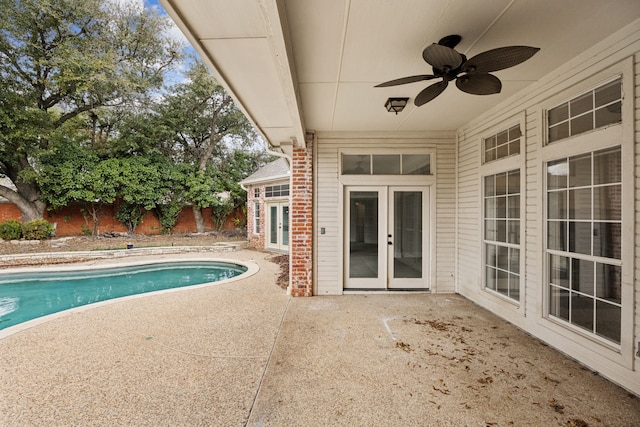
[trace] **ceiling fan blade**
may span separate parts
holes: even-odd
[[[416,106],[420,106],[432,100],[442,93],[448,85],[448,81],[442,81],[429,86],[420,92],[415,98],[414,103]]]
[[[463,57],[455,50],[446,46],[436,44],[432,44],[426,47],[423,52],[423,59],[437,70],[442,70],[445,75],[448,71],[457,69],[463,62]]]
[[[461,40],[461,36],[457,35],[448,35],[439,40],[438,44],[441,45],[454,49],[459,43]]]
[[[373,87],[386,87],[412,83],[425,80],[429,80],[437,77],[433,75],[416,75],[414,76],[410,76],[392,80],[379,84]]]
[[[490,50],[477,55],[468,60],[462,67],[462,72],[473,73],[485,73],[497,71],[517,65],[529,59],[540,50],[539,48],[524,46],[510,46]]]
[[[462,91],[470,94],[479,95],[487,95],[500,93],[502,85],[500,80],[496,77],[490,74],[469,74],[460,76],[456,80],[456,86]]]

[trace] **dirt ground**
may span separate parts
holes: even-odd
[[[199,234],[147,235],[124,235],[118,234],[112,235],[90,236],[58,237],[41,241],[27,241],[23,240],[11,241],[0,240],[0,255],[35,253],[68,252],[126,249],[129,244],[136,248],[151,247],[180,246],[208,246],[223,242],[241,242],[246,241],[246,234],[241,231],[225,231]],[[2,267],[14,265],[5,263]],[[80,260],[74,258],[74,262]]]

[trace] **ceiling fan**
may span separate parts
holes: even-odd
[[[433,74],[418,75],[405,77],[389,81],[377,85],[374,87],[386,87],[411,83],[439,78],[443,80],[424,88],[416,97],[414,101],[416,106],[421,106],[437,97],[446,89],[450,81],[455,80],[457,88],[464,92],[476,95],[484,95],[495,94],[501,91],[502,84],[500,80],[490,73],[517,65],[527,60],[540,50],[539,48],[524,46],[510,46],[489,50],[468,59],[453,48],[462,40],[460,35],[449,35],[425,48],[422,54],[423,58],[433,68]]]

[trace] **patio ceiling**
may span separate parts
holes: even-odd
[[[563,64],[640,17],[640,2],[636,0],[482,0],[160,0],[163,5],[219,79],[228,89],[253,123],[273,146],[289,147],[293,144],[305,145],[305,130],[330,131],[398,132],[453,130],[517,93]],[[420,55],[426,46],[449,34],[460,34],[463,40],[455,49],[469,57],[486,50],[509,45],[527,45],[541,48],[540,52],[523,64],[494,73],[503,83],[502,93],[496,95],[478,96],[462,93],[453,85],[433,101],[421,107],[414,107],[413,98],[431,81],[384,88],[373,88],[377,83],[401,77],[432,72]],[[386,111],[383,106],[388,97],[409,97],[410,101],[405,111],[396,116]]]

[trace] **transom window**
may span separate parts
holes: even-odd
[[[342,154],[342,174],[347,175],[431,175],[430,158],[430,154],[370,154],[360,155]]]
[[[547,111],[548,127],[548,143],[553,142],[622,121],[622,78],[615,80],[574,98]]]
[[[485,257],[485,288],[499,293],[515,301],[519,301],[520,291],[520,170],[510,171],[484,177],[484,235]]]
[[[521,135],[520,125],[517,125],[509,129],[502,131],[483,140],[483,147],[484,151],[483,162],[486,163],[520,153],[520,141]]]
[[[289,184],[281,184],[283,185],[279,185],[267,186],[265,188],[265,197],[267,198],[278,197],[289,196]]]
[[[620,146],[548,162],[546,166],[547,234],[548,292],[549,315],[619,344],[621,335],[622,229],[622,156]]]

